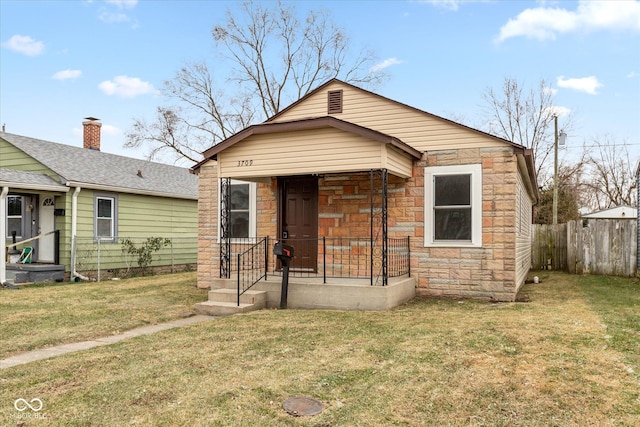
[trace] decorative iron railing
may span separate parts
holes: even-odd
[[[237,305],[240,306],[240,297],[256,283],[262,279],[267,277],[268,263],[268,244],[269,238],[267,237],[262,239],[237,255]]]
[[[328,278],[355,279],[369,279],[371,285],[387,285],[387,278],[400,277],[406,275],[410,276],[410,237],[401,238],[388,238],[386,246],[379,239],[348,237],[323,237],[316,239],[287,239],[282,242],[294,247],[294,257],[290,263],[289,274],[293,277],[319,278],[326,284]],[[237,254],[230,270],[237,272],[239,295],[251,287],[270,271],[279,274],[281,267],[277,259],[273,256],[269,241],[276,242],[268,238],[250,238],[248,239],[235,239],[231,244],[231,253]],[[383,247],[386,247],[386,256],[383,256]],[[386,261],[386,268],[382,267]]]

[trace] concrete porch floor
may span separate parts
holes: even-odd
[[[40,282],[60,282],[64,280],[65,276],[65,266],[61,265],[46,263],[27,263],[23,264],[9,263],[6,266],[6,274],[7,282],[14,284],[20,284]]]
[[[370,285],[370,279],[353,279],[327,278],[328,283],[324,284],[322,277],[293,277],[289,276],[287,307],[291,308],[312,309],[361,310],[369,310],[374,311],[387,310],[405,303],[415,296],[415,280],[410,277],[390,278],[387,286]],[[267,278],[256,283],[250,290],[257,291],[263,291],[267,293],[266,308],[278,308],[280,304],[280,299],[282,276],[270,274]],[[211,289],[221,288],[237,290],[237,282],[232,279],[215,279]]]

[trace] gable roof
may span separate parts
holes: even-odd
[[[415,111],[421,114],[447,122],[453,125],[457,126],[493,139],[513,146],[520,149],[525,150],[526,147],[508,140],[468,126],[423,110],[367,90],[336,78],[333,78],[311,91],[301,98],[267,119],[266,122],[271,122],[295,107],[318,92],[322,91],[327,87],[334,83],[337,83],[368,94],[375,97]]]
[[[8,133],[0,132],[1,138],[56,173],[64,186],[77,186],[110,191],[187,199],[197,199],[198,190],[197,177],[189,173],[189,169],[112,154],[84,148],[61,144]],[[141,176],[137,175],[141,170]]]
[[[329,116],[313,118],[283,122],[266,122],[261,124],[253,125],[243,130],[231,137],[207,150],[203,153],[206,161],[216,156],[220,152],[232,145],[247,138],[252,135],[315,129],[329,127],[352,133],[384,144],[390,144],[417,159],[421,159],[421,153],[399,139],[383,133]],[[202,162],[193,167],[194,168],[198,167]]]

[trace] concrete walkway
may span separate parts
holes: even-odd
[[[32,351],[20,354],[0,360],[0,370],[3,369],[53,357],[61,355],[89,349],[100,346],[109,345],[127,339],[139,336],[148,335],[161,331],[189,325],[203,322],[209,320],[216,319],[212,316],[197,315],[189,317],[154,325],[150,325],[127,331],[121,334],[106,337],[93,340],[61,345]]]

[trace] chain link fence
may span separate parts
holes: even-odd
[[[76,238],[75,250],[76,271],[91,280],[109,280],[115,278],[123,278],[161,273],[169,273],[189,271],[195,271],[197,263],[197,249],[198,245],[197,236],[189,237],[118,237],[116,241],[97,241],[91,238]]]

